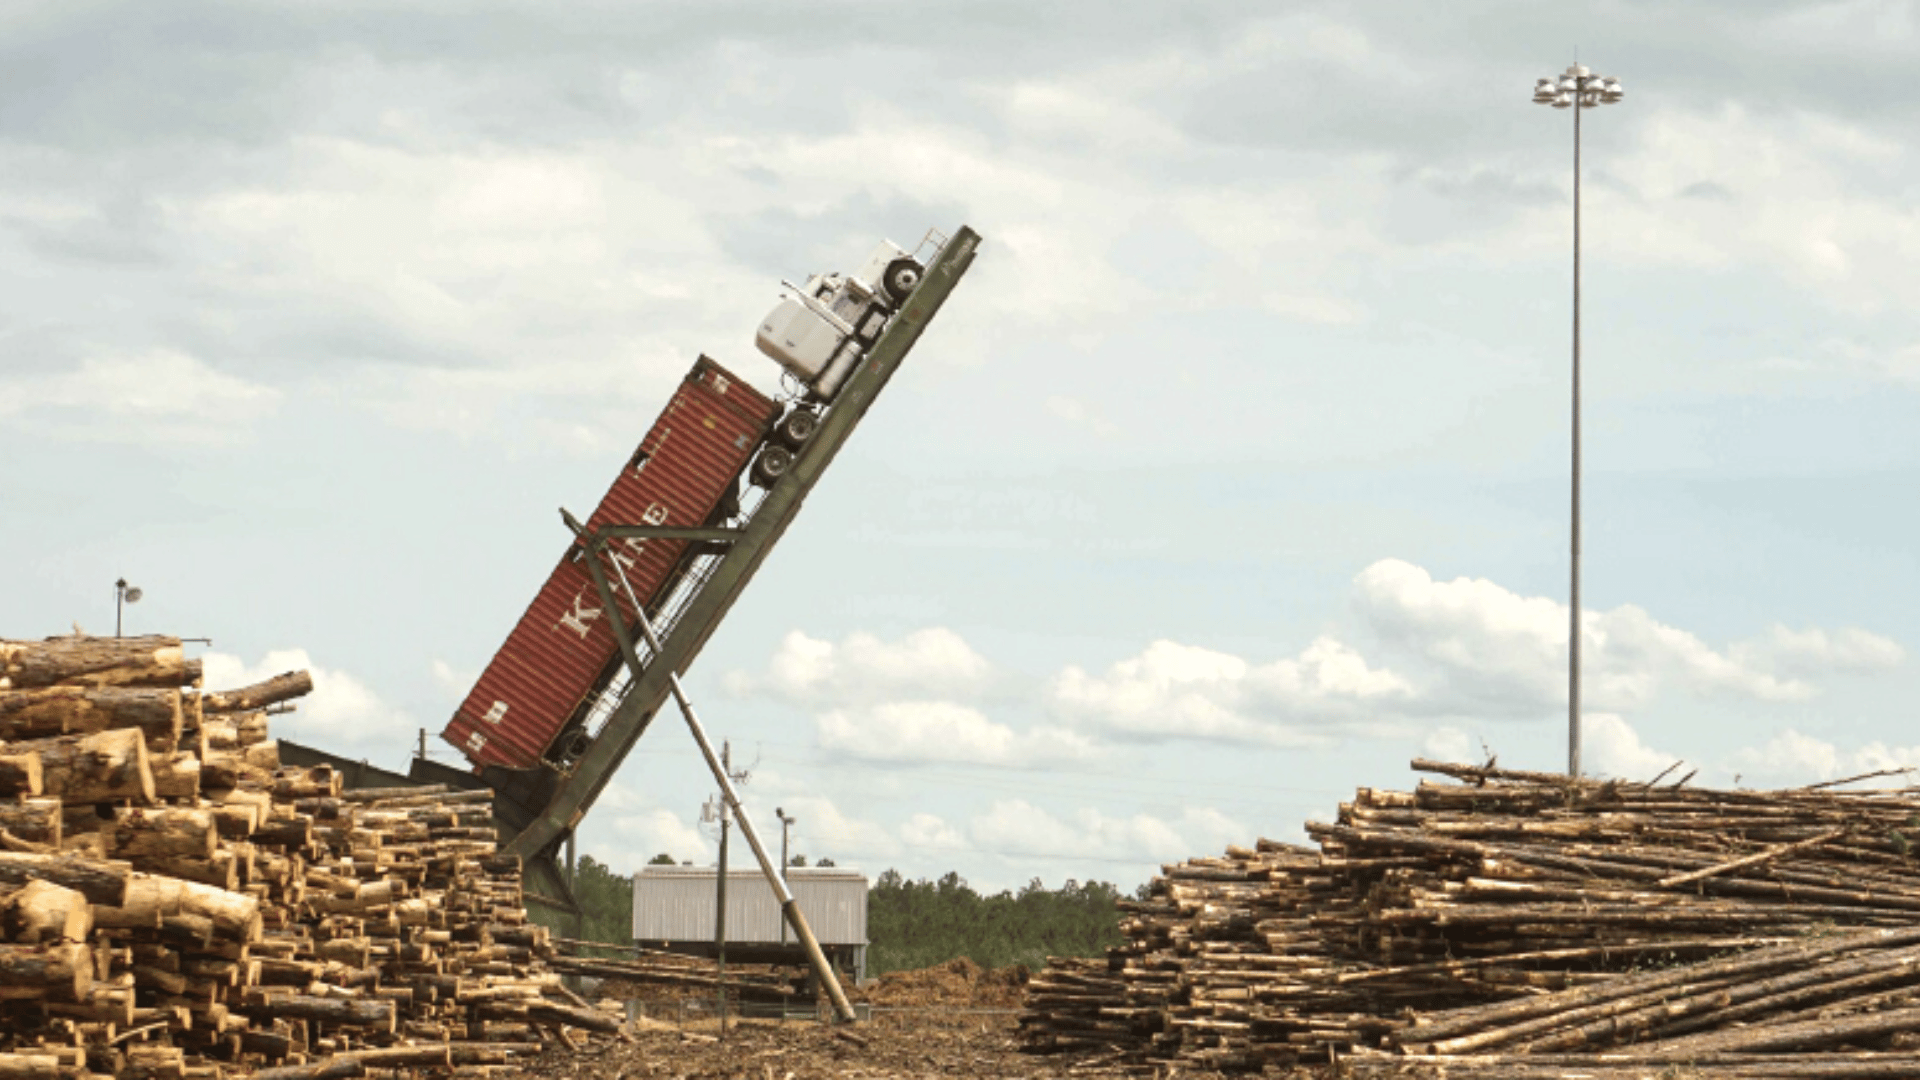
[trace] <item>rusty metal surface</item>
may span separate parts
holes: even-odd
[[[594,586],[571,545],[441,735],[475,764],[523,768],[536,767],[549,745],[611,674],[617,649]],[[737,481],[779,410],[774,402],[709,359],[701,357],[588,520],[589,529],[611,524],[701,526]],[[651,607],[670,579],[686,548],[685,540],[631,539],[613,545],[635,593]]]

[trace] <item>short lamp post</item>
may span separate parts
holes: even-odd
[[[124,605],[138,602],[143,596],[142,590],[134,586],[130,586],[124,577],[115,582],[116,594],[116,638],[121,637],[123,622],[122,618]]]
[[[1578,777],[1581,773],[1581,615],[1580,592],[1581,528],[1580,507],[1581,480],[1580,371],[1581,354],[1580,301],[1580,116],[1586,109],[1619,102],[1625,94],[1617,79],[1593,74],[1589,69],[1576,63],[1558,78],[1538,79],[1533,97],[1535,103],[1573,110],[1574,155],[1573,162],[1573,239],[1571,545],[1568,776]]]

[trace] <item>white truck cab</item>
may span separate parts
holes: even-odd
[[[863,353],[874,344],[887,323],[920,282],[925,266],[891,241],[883,241],[853,274],[828,273],[810,276],[802,287],[782,282],[791,295],[783,299],[761,323],[756,335],[756,346],[809,387],[808,400],[830,403]]]

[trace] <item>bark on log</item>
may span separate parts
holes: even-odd
[[[79,942],[40,946],[0,944],[0,998],[45,998],[61,1002],[85,1002],[92,984],[93,958],[87,947]]]
[[[134,727],[142,729],[154,751],[170,750],[180,737],[182,728],[182,693],[177,689],[62,687],[0,693],[0,739],[9,741],[50,737],[65,734],[83,734],[115,728]]]
[[[212,859],[218,844],[214,815],[206,810],[181,807],[159,807],[155,808],[124,808],[117,810],[109,828],[109,854],[115,858],[130,861],[145,859]]]
[[[37,752],[41,762],[44,794],[72,803],[94,803],[128,799],[150,804],[156,795],[146,742],[138,729],[124,729],[7,744],[7,753]]]
[[[34,880],[7,896],[0,911],[0,925],[4,925],[9,942],[25,945],[53,944],[65,942],[85,943],[92,928],[91,904],[79,892],[41,880]]]
[[[0,804],[0,829],[21,840],[58,848],[63,838],[63,805],[60,800],[49,798],[29,798],[18,802]]]
[[[41,795],[44,790],[43,766],[39,754],[30,750],[18,751],[10,747],[0,748],[0,797],[10,798],[18,796],[32,797]]]
[[[33,688],[57,685],[180,687],[199,685],[202,662],[185,658],[179,638],[156,636],[109,638],[73,636],[48,639],[42,642],[0,641],[0,690]]]
[[[0,852],[0,886],[19,887],[33,880],[43,880],[80,892],[91,904],[116,906],[125,901],[132,870],[128,864],[85,859],[62,854],[46,855]]]
[[[207,714],[242,712],[263,709],[270,705],[306,695],[313,691],[313,682],[309,671],[302,670],[280,674],[256,684],[234,690],[201,694],[202,710]]]

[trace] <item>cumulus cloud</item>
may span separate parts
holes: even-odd
[[[1876,739],[1849,749],[1792,728],[1780,730],[1763,743],[1736,751],[1730,764],[1747,786],[1782,787],[1821,782],[1889,770],[1920,769],[1920,746],[1895,747]],[[1882,782],[1909,784],[1915,782],[1911,775]]]
[[[660,853],[670,854],[678,862],[690,861],[698,865],[710,863],[714,846],[695,824],[670,810],[658,806],[635,812],[615,815],[614,820],[617,830],[617,849],[620,853],[619,864],[629,865],[636,869]]]
[[[1355,603],[1366,624],[1388,644],[1414,652],[1434,664],[1444,678],[1431,690],[1434,707],[1530,716],[1564,703],[1569,607],[1551,598],[1521,596],[1487,579],[1435,580],[1425,569],[1391,557],[1374,562],[1355,578]],[[1766,701],[1799,701],[1812,696],[1815,688],[1801,680],[1781,677],[1759,665],[1750,649],[1714,650],[1694,634],[1659,622],[1639,606],[1623,605],[1609,611],[1583,611],[1583,678],[1586,699],[1601,709],[1628,710],[1647,705],[1665,685],[1696,693],[1718,693]]]
[[[797,629],[785,634],[763,674],[731,672],[723,679],[726,689],[738,695],[760,695],[802,705],[870,703],[900,698],[969,698],[984,690],[994,671],[988,661],[950,629],[935,627],[915,631],[892,643],[865,633],[855,633],[837,643],[810,637]]]
[[[1087,738],[1074,732],[1044,725],[1023,732],[993,721],[973,708],[946,701],[884,702],[870,707],[828,711],[815,718],[820,744],[825,749],[857,758],[915,764],[958,763],[1036,768],[1092,758],[1099,752]]]
[[[1117,662],[1099,676],[1069,665],[1049,685],[1050,705],[1076,724],[1135,740],[1193,738],[1278,745],[1322,744],[1340,724],[1374,721],[1391,714],[1412,695],[1411,685],[1396,673],[1369,665],[1357,651],[1331,637],[1322,636],[1299,655],[1258,666],[1234,655],[1166,640],[1153,642],[1140,655]]]
[[[478,679],[478,672],[464,669],[457,669],[442,659],[436,658],[431,661],[430,670],[434,682],[448,701],[457,703],[464,700]]]
[[[1222,850],[1227,843],[1247,843],[1252,835],[1245,826],[1215,809],[1192,806],[1171,820],[1147,814],[1111,815],[1091,807],[1080,807],[1062,816],[1022,799],[996,801],[989,810],[969,820],[968,837],[979,847],[1008,855],[1071,856],[1092,859],[1118,859],[1145,862],[1183,859],[1198,853]]]
[[[418,725],[410,715],[386,702],[367,685],[345,671],[317,666],[303,648],[269,651],[255,664],[229,654],[210,652],[203,657],[204,684],[211,690],[232,689],[258,682],[284,672],[303,669],[310,672],[314,686],[312,694],[296,700],[294,712],[273,717],[274,735],[348,757],[397,758],[416,740]]]
[[[1679,761],[1676,755],[1663,752],[1646,744],[1632,725],[1618,715],[1607,713],[1585,713],[1582,719],[1583,771],[1627,780],[1648,781]]]

